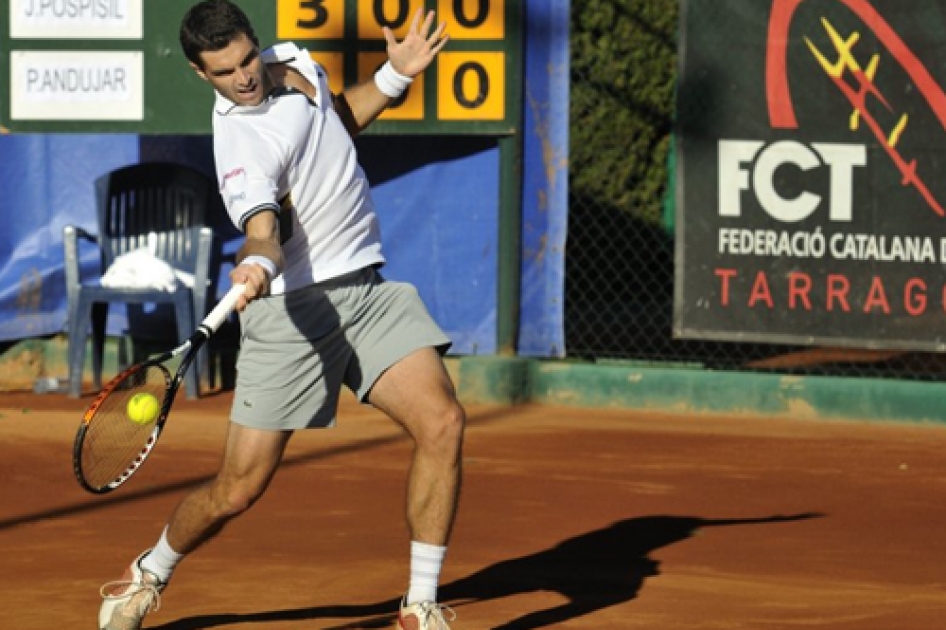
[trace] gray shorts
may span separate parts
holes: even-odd
[[[413,285],[384,280],[374,268],[367,268],[345,276],[285,294],[255,300],[240,314],[241,346],[237,364],[237,378],[231,418],[236,423],[254,428],[279,430],[334,426],[341,385],[346,385],[364,402],[372,386],[389,367],[420,348],[433,347],[444,353],[452,343],[432,319]]]

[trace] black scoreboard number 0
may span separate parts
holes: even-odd
[[[456,72],[453,77],[453,89],[454,95],[459,105],[468,109],[475,109],[483,105],[489,94],[489,76],[484,67],[479,63],[470,61],[463,63],[458,67]],[[479,86],[472,99],[464,88],[464,84],[469,73],[473,74],[477,85]]]

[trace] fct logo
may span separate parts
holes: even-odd
[[[806,219],[821,207],[823,200],[822,196],[806,190],[793,198],[787,198],[778,191],[775,182],[775,174],[783,165],[791,165],[803,171],[828,168],[830,182],[829,217],[831,221],[848,222],[852,220],[853,208],[854,173],[856,168],[867,166],[867,150],[865,146],[831,143],[815,143],[810,146],[791,140],[780,141],[769,145],[758,141],[723,140],[719,142],[718,161],[718,201],[719,215],[723,217],[741,217],[743,193],[750,190],[754,192],[761,208],[772,218],[785,223],[793,223]]]

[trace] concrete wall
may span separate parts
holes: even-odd
[[[614,363],[603,365],[557,360],[545,360],[511,357],[486,356],[482,357],[448,357],[447,364],[464,402],[499,404],[533,403],[582,407],[628,409],[694,414],[741,414],[813,420],[888,421],[894,422],[937,423],[946,421],[945,385],[940,383],[882,379],[829,377],[802,377],[763,373],[711,371],[694,367],[667,367]],[[32,390],[39,378],[65,379],[67,343],[63,336],[44,339],[33,339],[13,345],[0,355],[0,391]],[[117,372],[120,345],[116,339],[110,338],[105,357],[105,379]],[[226,372],[234,357],[233,352],[217,356],[216,382],[227,382]],[[87,383],[91,378],[89,368],[83,373]]]

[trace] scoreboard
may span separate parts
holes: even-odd
[[[9,11],[0,11],[0,132],[15,133],[53,132],[112,132],[150,134],[210,134],[212,89],[193,72],[180,49],[177,37],[182,16],[196,0],[9,0]],[[236,0],[251,19],[262,47],[281,41],[294,41],[326,69],[333,92],[371,77],[387,58],[382,26],[390,27],[401,40],[417,11],[436,11],[436,22],[445,22],[450,41],[427,70],[369,129],[372,133],[514,135],[519,131],[522,90],[522,12],[520,0]]]

